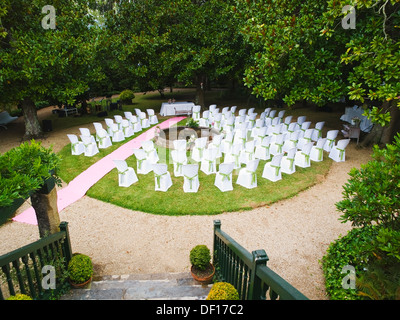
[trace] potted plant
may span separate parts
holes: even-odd
[[[235,287],[231,284],[226,282],[218,282],[213,285],[206,299],[207,300],[239,300],[239,296],[238,292]]]
[[[134,92],[131,90],[127,89],[123,91],[122,91],[119,96],[121,103],[126,104],[132,104],[132,101],[135,97]]]
[[[81,288],[85,286],[91,282],[93,274],[93,267],[92,262],[89,256],[82,254],[74,254],[70,261],[68,265],[68,271],[69,281],[71,285],[75,288]]]
[[[211,262],[211,258],[210,251],[206,245],[197,245],[190,251],[191,273],[193,278],[197,281],[201,283],[206,284],[210,283],[215,273],[215,269]]]
[[[187,122],[186,123],[186,127],[191,128],[193,128],[194,129],[199,127],[199,122],[193,119],[194,118],[189,118]]]

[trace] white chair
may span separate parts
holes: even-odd
[[[255,140],[250,140],[245,143],[245,147],[242,150],[239,158],[241,163],[247,164],[251,161],[255,159]]]
[[[278,134],[280,135],[275,135],[275,140],[273,143],[273,136],[271,137],[270,154],[275,155],[283,153],[284,137],[286,137],[282,134]]]
[[[303,146],[308,143],[312,141],[312,137],[314,130],[315,129],[306,129],[302,137],[298,139],[297,147],[298,149],[302,149]],[[301,133],[301,131],[299,134],[300,137]]]
[[[118,178],[119,186],[124,187],[128,187],[137,182],[138,180],[137,176],[133,168],[128,166],[125,160],[113,160],[118,172]]]
[[[79,128],[81,135],[80,134],[81,140],[83,136],[88,137],[92,140],[90,141],[96,141],[95,137],[91,134],[89,129],[87,128]]]
[[[248,130],[251,130],[255,125],[255,124],[257,113],[253,113],[249,114],[247,122],[249,123],[248,128]]]
[[[130,118],[130,122],[132,126],[135,133],[142,131],[142,128],[137,116],[133,116]]]
[[[232,113],[234,115],[236,111],[237,107],[238,106],[232,106],[230,109],[230,110]]]
[[[192,150],[191,158],[195,161],[200,163],[203,157],[204,150],[206,146],[208,137],[200,137],[202,138],[198,138],[195,140],[195,144]]]
[[[134,131],[133,127],[132,127],[127,119],[123,119],[121,122],[121,128],[123,132],[125,137],[127,138],[133,136],[135,132]]]
[[[140,118],[140,115],[142,111],[140,109],[136,108],[134,109],[137,117]]]
[[[267,119],[272,108],[269,107],[264,110],[265,116]]]
[[[123,120],[122,116],[118,115],[114,115],[115,122],[118,124],[118,128],[122,130],[122,120]]]
[[[311,149],[313,145],[313,142],[308,142],[310,143],[305,144],[302,149],[296,152],[295,157],[295,165],[300,167],[305,168],[310,167],[310,155]]]
[[[146,153],[147,159],[153,164],[157,163],[159,161],[159,157],[157,151],[154,146],[154,142],[151,140],[141,141],[141,145],[143,149]]]
[[[169,173],[167,164],[153,164],[153,169],[155,180],[155,191],[161,191],[166,192],[172,185],[172,181],[170,173]]]
[[[271,181],[275,182],[282,179],[281,172],[281,162],[283,155],[284,154],[279,154],[273,156],[271,161],[266,163],[264,167],[262,177]]]
[[[319,122],[317,122],[313,131],[312,138],[313,141],[317,141],[318,139],[322,138],[322,130],[324,126],[325,122],[323,121]]]
[[[107,130],[109,136],[112,137],[113,135],[113,126],[114,122],[113,120],[109,118],[105,118],[104,121],[105,119],[105,123],[107,127],[106,131]]]
[[[233,132],[234,130],[235,117],[233,116],[230,117],[225,120],[225,121],[223,129],[228,133],[229,132]]]
[[[178,177],[179,176],[183,176],[183,172],[182,169],[183,165],[187,164],[188,161],[186,153],[186,150],[172,150],[171,153],[174,169],[174,176]]]
[[[310,160],[317,162],[323,161],[323,147],[326,141],[326,138],[321,138],[317,140],[316,145],[311,148],[310,156]]]
[[[209,122],[210,124],[209,120],[210,114],[209,110],[205,110],[205,112],[204,110],[202,116],[199,121],[199,126],[204,127],[209,127]]]
[[[266,136],[262,139],[261,144],[257,145],[255,149],[255,158],[262,160],[269,160],[270,158],[270,146],[271,136]]]
[[[158,123],[158,119],[156,115],[155,116],[155,112],[154,109],[146,109],[149,121],[149,124],[152,125],[153,125]]]
[[[300,133],[300,129],[296,131],[292,132],[287,135],[283,145],[282,150],[284,153],[293,148],[297,148],[299,133]]]
[[[78,139],[77,135],[73,134],[67,134],[68,137],[71,143],[71,154],[74,155],[79,155],[85,152],[85,147],[83,142]]]
[[[240,157],[240,153],[242,149],[242,147],[241,143],[234,143],[232,146],[231,151],[225,154],[224,161],[224,163],[234,163],[234,169],[238,169],[241,168],[241,165],[239,157]]]
[[[132,112],[128,111],[124,111],[124,115],[126,119],[130,120],[131,119],[133,115]]]
[[[201,162],[200,170],[206,174],[207,175],[213,174],[216,173],[216,162],[218,151],[216,148],[211,147],[204,150],[203,156]]]
[[[257,128],[257,127],[253,130],[252,134],[254,139],[255,139],[255,143],[256,145],[260,145],[262,141],[266,135],[267,129],[267,127],[261,127]]]
[[[222,146],[221,146],[223,138],[224,138],[223,134],[217,134],[219,135],[215,135],[212,137],[212,141],[209,145],[208,148],[215,148],[218,150],[217,153],[217,158],[218,158],[222,157]]]
[[[292,116],[286,116],[283,122],[284,126],[284,129],[287,131],[289,128],[289,126],[292,120]]]
[[[199,179],[198,175],[199,165],[197,164],[187,164],[182,166],[182,170],[184,179],[183,188],[184,192],[197,192],[199,188]]]
[[[246,116],[247,112],[247,109],[240,109],[238,112],[238,116]]]
[[[201,115],[201,106],[199,105],[195,105],[194,107],[193,105],[193,109],[192,118],[196,121],[200,121]]]
[[[178,140],[173,140],[173,145],[175,150],[181,151],[185,151],[186,154],[187,141],[184,139],[176,139]]]
[[[81,139],[85,148],[84,155],[88,157],[91,157],[100,152],[99,151],[96,141],[95,141],[93,136],[90,137],[81,135]]]
[[[268,115],[267,117],[271,119],[273,119],[274,118],[277,111],[275,110],[271,110]]]
[[[234,167],[234,163],[223,163],[219,165],[219,169],[217,173],[215,178],[214,185],[222,191],[222,192],[231,191],[233,190],[232,179],[232,174]]]
[[[117,123],[113,123],[112,128],[112,142],[120,142],[125,140],[125,137],[123,133],[122,129],[120,129],[118,124]]]
[[[150,123],[148,118],[147,117],[145,112],[140,112],[139,118],[140,122],[142,128],[146,128],[150,127]]]
[[[290,133],[300,130],[300,125],[296,122],[291,122],[288,127],[287,131]]]
[[[306,116],[299,116],[297,119],[297,124],[299,124],[300,127],[306,120]]]
[[[281,171],[282,173],[291,174],[295,172],[296,171],[295,166],[295,162],[294,164],[295,159],[295,155],[297,151],[297,148],[295,147],[288,150],[287,154],[282,157],[281,164]]]
[[[281,112],[280,110],[277,117],[281,119],[283,119],[283,118],[285,114],[285,110],[281,110]]]
[[[98,148],[100,149],[104,149],[110,147],[112,144],[111,139],[108,135],[106,130],[104,129],[98,129],[96,134],[98,141]]]
[[[243,148],[244,148],[245,144],[247,140],[247,129],[242,129],[244,128],[236,130],[235,128],[234,143],[241,143]]]
[[[95,128],[96,134],[95,139],[98,143],[99,140],[98,133],[100,130],[104,130],[104,129],[101,123],[97,122],[93,122],[93,124]],[[107,136],[108,134],[106,130]]]
[[[330,158],[337,162],[344,162],[345,160],[345,150],[348,145],[350,141],[350,139],[342,139],[337,142],[336,146],[332,147],[332,148],[329,154],[329,158]]]
[[[335,145],[335,141],[337,137],[339,130],[330,130],[327,132],[326,141],[324,146],[324,150],[328,152],[332,151],[331,150]]]
[[[147,174],[153,170],[153,168],[151,162],[147,159],[147,155],[144,149],[140,148],[138,149],[134,149],[133,151],[135,156],[137,160],[137,173],[140,174]]]
[[[222,130],[222,114],[220,113],[216,114],[214,114],[214,125],[213,127],[218,130]]]
[[[228,131],[225,136],[222,140],[221,143],[221,152],[225,154],[230,152],[232,148],[234,135],[233,131]]]
[[[250,161],[245,168],[240,169],[237,181],[236,183],[244,187],[249,189],[257,187],[257,177],[256,172],[260,159]]]
[[[304,135],[305,131],[308,130],[311,124],[311,122],[310,121],[307,121],[303,122],[300,126],[300,130],[301,130],[299,135],[299,139],[301,139]]]

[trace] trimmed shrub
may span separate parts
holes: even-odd
[[[192,265],[193,266],[197,269],[200,270],[204,270],[209,266],[211,259],[210,251],[206,245],[196,245],[190,252],[190,261]]]
[[[128,89],[121,92],[119,97],[122,103],[127,104],[131,104],[133,99],[135,98],[134,92],[131,90]]]
[[[87,256],[83,254],[77,254],[73,256],[68,265],[68,273],[70,280],[74,283],[78,284],[83,283],[90,279],[92,277],[93,273],[93,267],[91,259]]]
[[[213,285],[206,299],[207,300],[239,300],[239,296],[238,292],[232,284],[225,282],[218,282]]]
[[[7,300],[34,300],[31,297],[25,294],[15,294],[17,295],[13,295],[7,298]]]

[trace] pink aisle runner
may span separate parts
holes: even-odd
[[[154,138],[155,126],[142,134],[126,143],[94,164],[75,178],[64,188],[57,192],[57,204],[59,212],[84,196],[89,189],[91,187],[115,167],[113,160],[124,160],[133,155],[133,149],[141,148],[141,142]],[[35,225],[37,225],[36,215],[32,206],[12,219],[15,221]],[[176,117],[167,120],[158,125],[162,129],[167,128],[177,123],[187,117]]]

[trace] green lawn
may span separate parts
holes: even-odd
[[[248,189],[236,184],[238,170],[234,171],[233,178],[233,184],[234,190],[229,192],[221,192],[214,184],[215,175],[207,175],[199,170],[200,187],[198,193],[184,193],[183,188],[183,177],[175,177],[173,173],[173,165],[169,163],[169,150],[158,148],[159,153],[166,152],[166,162],[169,166],[169,170],[171,174],[173,185],[167,192],[154,191],[154,176],[152,172],[146,175],[138,174],[139,181],[128,188],[118,187],[118,174],[115,168],[97,183],[87,192],[88,196],[126,208],[155,214],[174,215],[202,215],[245,210],[268,205],[280,200],[289,198],[317,183],[322,176],[326,175],[332,162],[324,152],[324,162],[313,162],[310,168],[302,168],[296,167],[297,172],[291,175],[282,174],[282,181],[272,182],[261,177],[265,161],[260,161],[257,173],[258,181],[258,187],[254,189]],[[129,140],[123,142],[114,143],[112,147],[100,150],[100,153],[93,157],[77,156],[72,156],[70,152],[70,143],[58,153],[62,158],[62,168],[60,175],[63,180],[68,182],[103,157]],[[158,114],[161,104],[166,99],[157,94],[137,95],[132,106],[124,106],[124,111],[133,111],[137,107],[141,109],[154,108]],[[178,101],[190,100],[190,91],[167,93],[166,98],[174,98]],[[332,117],[336,115],[316,112],[312,115],[315,119],[310,119],[314,125],[322,117]],[[127,164],[136,170],[136,159],[134,155],[127,159]],[[238,100],[225,101],[227,106],[238,105],[238,109],[243,108]],[[304,114],[304,109],[294,110],[287,111],[295,117]],[[217,102],[221,93],[215,90],[210,97]],[[88,123],[100,120],[96,117],[86,116]],[[123,114],[123,111],[115,111],[115,114]],[[160,122],[166,119],[158,115]],[[133,139],[144,131],[142,131],[129,139]],[[185,120],[179,124],[185,124]],[[60,118],[65,122],[65,118]]]

